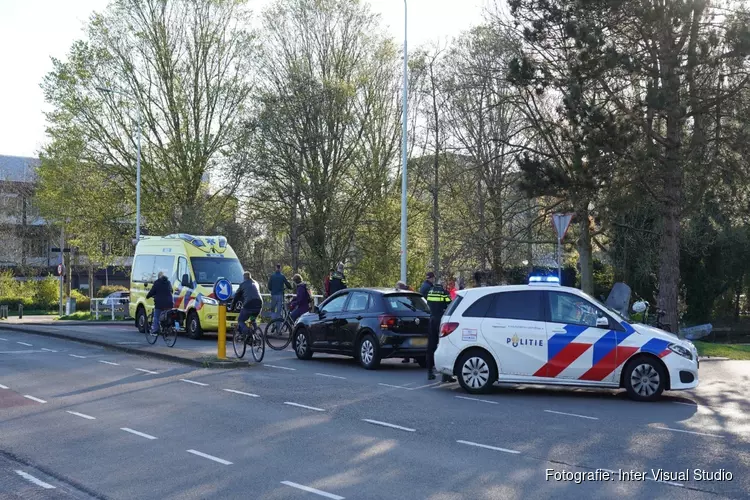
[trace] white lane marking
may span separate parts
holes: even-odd
[[[224,465],[232,465],[233,463],[229,461],[210,455],[194,450],[190,449],[192,450],[185,450],[189,453],[220,463]]]
[[[296,371],[296,368],[293,368],[280,366],[268,364],[264,365],[273,368],[279,369],[292,371]]]
[[[5,338],[0,338],[0,341],[9,341]]]
[[[315,411],[324,412],[325,410],[323,409],[305,405],[300,404],[292,402],[284,402],[284,404],[297,407],[308,409]]]
[[[254,394],[232,389],[223,389],[224,391],[236,394],[252,397],[261,397],[258,395]]]
[[[440,385],[443,382],[437,382],[429,384],[428,384],[412,388],[409,388],[409,390],[416,390],[424,388],[433,387]]]
[[[84,414],[78,412],[70,411],[66,411],[67,413],[86,419],[91,420],[95,420],[95,417]]]
[[[713,437],[723,438],[724,436],[714,434],[691,431],[666,427],[660,426],[654,426],[654,428],[662,430],[667,430],[675,432],[687,433],[690,434],[706,436]]]
[[[456,442],[462,444],[468,445],[491,450],[498,451],[511,454],[520,454],[520,452],[516,450],[507,449],[499,447],[492,446],[479,443],[461,440],[457,440]]]
[[[27,354],[43,352],[39,350],[14,350],[12,351],[0,351],[0,354]]]
[[[36,402],[43,403],[41,404],[47,403],[47,401],[37,398],[33,396],[28,395],[24,395],[25,398],[32,400]]]
[[[0,384],[0,389],[7,389],[5,390],[9,389],[9,387],[4,385]]]
[[[681,483],[667,481],[663,481],[650,477],[647,476],[646,479],[656,482],[664,484],[666,484],[679,487],[684,487],[685,485]]]
[[[121,366],[117,363],[104,360],[99,360],[100,363],[116,366]]]
[[[392,385],[393,384],[378,383],[378,385],[386,387],[395,388],[401,389],[410,390],[410,388],[402,386]]]
[[[397,425],[385,422],[375,420],[367,419],[361,419],[364,421],[376,425],[378,425],[409,432],[416,432],[416,430],[411,428],[404,427]]]
[[[57,353],[58,351],[56,350],[44,348],[41,348],[41,350],[48,352],[50,352]]]
[[[570,416],[587,419],[592,420],[599,420],[599,418],[598,417],[594,417],[577,414],[561,412],[557,411],[549,410],[544,410],[544,412],[555,414]]]
[[[28,346],[32,346],[34,345],[29,343],[18,341],[16,343],[21,345]]]
[[[701,406],[695,403],[690,403],[673,401],[672,403],[675,404],[685,405],[687,406],[698,407]]]
[[[476,398],[461,396],[456,396],[456,398],[473,401],[481,402],[491,404],[499,404],[498,402],[494,401],[480,399]]]
[[[180,381],[181,381],[192,384],[202,386],[207,386],[210,385],[205,383],[193,381],[188,379],[180,379]]]
[[[80,359],[86,359],[86,356],[84,356],[73,354],[69,354],[69,356]]]
[[[143,344],[140,342],[117,342],[118,345],[138,345]]]
[[[331,378],[337,379],[341,379],[346,380],[346,377],[332,375],[328,374],[320,373],[315,373],[315,375]]]
[[[140,371],[145,373],[154,374],[158,374],[158,372],[153,371],[140,368],[135,368],[135,370]]]
[[[289,481],[282,481],[281,484],[282,484],[305,491],[311,493],[331,499],[336,500],[344,500],[345,497],[337,495],[320,490]]]
[[[45,482],[40,480],[37,478],[23,471],[19,470],[14,471],[20,476],[32,483],[45,489],[55,489],[56,487]]]
[[[147,434],[128,428],[122,428],[120,429],[124,431],[150,440],[155,440],[158,438],[157,437]]]

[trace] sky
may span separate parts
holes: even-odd
[[[46,139],[44,111],[48,111],[40,85],[44,75],[52,69],[50,57],[64,59],[69,48],[74,41],[83,37],[83,28],[92,11],[103,11],[110,0],[0,0],[0,106],[0,155],[37,156]],[[449,39],[481,22],[482,13],[490,0],[408,0],[408,46],[412,48],[432,41]],[[403,40],[404,3],[399,0],[368,0],[374,12],[381,14],[383,23],[397,40]],[[263,9],[272,0],[248,0],[254,10]]]

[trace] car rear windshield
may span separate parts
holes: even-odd
[[[390,311],[395,312],[417,312],[417,311],[429,313],[429,308],[425,299],[421,295],[415,294],[405,294],[401,295],[387,295],[383,297]]]
[[[218,278],[222,277],[228,279],[231,283],[238,284],[242,282],[243,269],[238,259],[210,257],[191,257],[191,262],[197,283],[202,284],[214,284]]]
[[[457,295],[455,300],[452,301],[449,305],[447,309],[444,314],[444,316],[451,316],[452,314],[461,302],[463,300],[463,296],[461,295]]]

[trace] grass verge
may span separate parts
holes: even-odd
[[[693,341],[694,344],[698,350],[700,356],[719,357],[724,357],[735,360],[750,360],[750,345],[724,344],[712,343],[700,341]]]

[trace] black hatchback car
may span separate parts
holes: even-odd
[[[298,359],[310,359],[315,352],[354,356],[365,369],[376,369],[383,358],[415,358],[422,368],[426,366],[427,337],[429,328],[430,316],[426,300],[416,292],[385,289],[348,289],[337,292],[312,311],[302,316],[295,325],[293,347]]]

